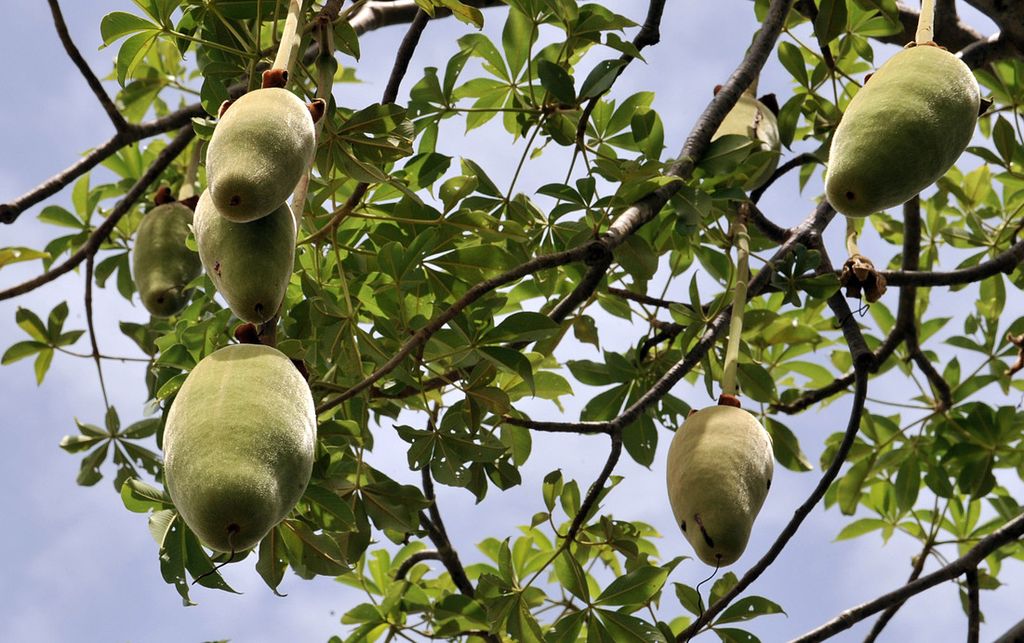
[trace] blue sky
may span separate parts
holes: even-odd
[[[0,369],[0,405],[5,410],[4,465],[0,470],[0,513],[7,518],[0,542],[7,558],[0,593],[0,641],[197,641],[228,638],[238,641],[321,641],[347,630],[337,619],[362,599],[358,593],[329,579],[303,581],[289,574],[281,587],[287,598],[276,598],[255,574],[252,560],[226,568],[225,577],[243,596],[196,589],[197,607],[186,608],[159,575],[156,547],[145,526],[145,517],[124,510],[107,477],[92,489],[74,485],[80,459],[57,448],[61,436],[75,432],[74,418],[100,424],[103,410],[93,363],[58,355],[42,387],[35,386],[29,359]],[[8,99],[0,103],[0,201],[22,194],[113,133],[111,125],[59,45],[45,2],[18,3],[0,25],[0,54],[7,63]],[[876,535],[835,544],[831,541],[847,520],[834,511],[815,511],[778,561],[751,589],[781,602],[789,617],[764,617],[750,626],[765,641],[784,640],[814,627],[847,608],[903,583],[917,544],[897,537],[884,547]],[[644,52],[649,64],[634,64],[617,86],[620,98],[641,90],[655,90],[669,151],[678,150],[716,83],[723,82],[741,56],[756,26],[747,0],[708,3],[668,3],[661,45]],[[465,563],[482,559],[473,544],[487,536],[505,537],[539,509],[539,479],[557,467],[586,488],[603,464],[608,445],[602,437],[536,435],[533,455],[523,470],[524,485],[475,505],[467,492],[440,487],[439,502],[453,540]],[[606,503],[606,510],[621,518],[649,522],[664,534],[659,546],[664,559],[692,554],[674,525],[664,490],[663,454],[671,434],[663,432],[659,457],[650,471],[624,458],[615,472],[627,477]],[[947,584],[911,600],[890,625],[883,640],[929,641],[961,638],[965,623],[954,586]],[[820,471],[797,475],[780,468],[746,554],[731,570],[740,574],[763,552],[817,480]],[[337,101],[355,108],[379,100],[402,28],[391,28],[364,36],[357,72],[364,84],[336,86]],[[13,319],[18,305],[44,314],[65,298],[72,308],[67,328],[85,328],[81,299],[82,273],[72,273],[21,299],[0,302],[0,350],[23,338]],[[130,1],[66,2],[64,9],[71,33],[98,76],[107,75],[116,48],[99,50],[99,19],[109,10],[134,10]],[[453,156],[466,149],[500,184],[507,185],[513,170],[504,133],[488,127],[465,138],[457,127],[440,144]],[[115,292],[98,291],[95,319],[103,352],[135,356],[132,344],[117,331],[117,320],[145,321],[148,317],[137,300],[132,307]],[[1000,576],[1009,589],[983,593],[983,640],[993,638],[1020,618],[1021,564],[1009,562]],[[799,437],[812,462],[817,462],[818,441],[845,426],[848,399],[784,421]],[[145,395],[140,365],[105,364],[108,390],[125,423],[141,418]],[[449,19],[429,25],[400,96],[404,96],[425,65],[441,66],[467,27]],[[810,212],[820,181],[798,196],[794,175],[767,193],[762,206],[778,223],[794,224]],[[373,464],[401,481],[416,483],[418,476],[406,470],[405,447],[387,424],[378,428]],[[40,246],[54,232],[35,222],[36,205],[14,226],[0,228],[4,245]],[[529,192],[563,172],[565,158],[549,148],[540,161],[529,165],[518,189]],[[604,349],[625,350],[642,330],[610,319],[601,336]],[[788,81],[774,56],[760,81],[761,91],[788,95]],[[694,585],[709,573],[701,563],[687,560],[668,579]],[[0,281],[5,287],[37,273],[38,262],[3,268]],[[867,234],[862,245],[881,265],[895,252]],[[617,10],[641,22],[647,3],[633,0],[614,3]],[[592,347],[567,345],[562,358],[600,359]],[[681,385],[673,392],[696,405],[709,403],[704,392]],[[575,417],[589,392],[581,385],[574,400],[566,400],[566,417]],[[536,418],[555,418],[559,412],[548,404],[524,407]],[[835,224],[828,237],[834,259],[842,256],[841,232]],[[499,30],[503,19],[494,11],[487,13],[489,34]],[[836,639],[860,640],[872,620]],[[68,204],[67,189],[46,203]],[[973,22],[982,32],[992,32],[988,22]],[[668,293],[680,292],[686,281],[678,281]],[[669,590],[662,603],[675,602]]]

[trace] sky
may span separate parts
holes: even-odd
[[[223,574],[242,596],[195,588],[196,607],[184,608],[176,592],[160,578],[156,545],[148,533],[145,516],[126,511],[111,486],[112,470],[93,488],[74,485],[80,459],[57,448],[61,436],[77,433],[73,420],[101,424],[103,407],[92,361],[58,355],[42,387],[35,384],[30,359],[0,369],[0,406],[6,413],[0,504],[8,528],[0,531],[0,549],[8,553],[0,586],[0,641],[28,641],[323,641],[347,631],[338,618],[365,597],[331,579],[303,580],[287,574],[280,590],[289,596],[276,598],[254,572],[252,560],[227,567]],[[8,99],[0,103],[0,201],[21,195],[112,133],[112,126],[60,46],[45,2],[18,3],[0,25],[0,56],[7,61]],[[749,590],[780,601],[788,616],[762,617],[748,626],[765,641],[786,640],[820,624],[845,609],[903,584],[917,543],[897,536],[884,546],[877,535],[835,543],[833,538],[850,519],[818,507],[774,565]],[[644,52],[648,64],[633,64],[616,86],[620,98],[641,90],[656,90],[655,106],[665,123],[668,151],[677,150],[717,84],[727,79],[757,26],[748,0],[725,0],[713,3],[667,3],[661,44]],[[539,479],[557,467],[586,489],[605,461],[608,443],[600,436],[538,436],[520,488],[490,495],[477,506],[466,491],[439,487],[439,503],[452,538],[464,562],[483,560],[473,545],[486,536],[505,537],[540,509]],[[674,524],[664,490],[664,453],[671,435],[664,430],[655,464],[648,470],[623,457],[615,473],[626,477],[604,506],[615,517],[652,523],[664,537],[658,543],[663,560],[692,553]],[[959,640],[966,626],[954,585],[945,584],[911,600],[888,626],[883,641]],[[796,474],[779,467],[745,556],[730,569],[739,575],[762,554],[816,482],[821,471]],[[72,273],[22,298],[0,302],[0,350],[26,337],[13,321],[19,305],[44,315],[64,299],[72,309],[66,328],[84,328],[81,273]],[[395,27],[364,35],[357,73],[364,83],[335,88],[337,102],[357,108],[379,100],[402,28]],[[66,2],[65,14],[73,39],[98,75],[107,76],[116,48],[100,49],[99,20],[107,11],[135,9],[130,1]],[[484,128],[464,138],[458,128],[441,140],[442,152],[457,155],[465,148],[501,186],[512,178],[507,139],[500,129]],[[1000,578],[1011,587],[982,594],[982,640],[992,639],[1021,618],[1019,603],[1024,576],[1020,563],[1007,562]],[[136,298],[133,306],[113,291],[98,290],[95,319],[104,353],[137,356],[137,350],[117,329],[118,320],[144,322],[148,317]],[[811,461],[817,463],[821,438],[844,428],[850,401],[847,397],[820,410],[782,419],[798,436]],[[399,96],[405,96],[426,65],[442,66],[468,27],[450,19],[430,24]],[[141,365],[106,363],[107,388],[125,424],[142,418],[145,399]],[[798,195],[795,176],[788,176],[764,196],[763,209],[780,224],[794,225],[811,211],[820,180]],[[378,443],[371,463],[399,481],[415,484],[419,476],[406,468],[405,446],[387,424],[374,428]],[[39,246],[55,233],[34,220],[43,204],[69,204],[70,189],[29,210],[14,226],[0,228],[0,245]],[[565,158],[549,148],[538,163],[529,164],[518,188],[528,193],[561,173]],[[602,349],[625,351],[643,330],[609,318],[602,321]],[[760,90],[787,96],[790,84],[774,55],[761,78]],[[677,567],[668,580],[695,585],[709,573],[705,565],[690,559]],[[35,275],[40,265],[34,262],[2,268],[0,287]],[[861,244],[881,264],[894,253],[869,232]],[[640,23],[647,2],[623,0],[613,8]],[[569,343],[561,354],[564,358],[601,359],[593,347]],[[706,394],[682,383],[672,392],[697,406],[709,404]],[[575,417],[592,392],[580,385],[573,400],[566,399],[565,417]],[[557,419],[558,411],[548,404],[523,405],[534,419]],[[833,259],[842,256],[839,225],[827,237]],[[488,10],[486,33],[500,33],[502,14]],[[834,640],[861,640],[873,618]],[[671,285],[668,297],[684,298],[685,279]],[[968,17],[985,34],[992,32],[991,24]],[[668,584],[662,604],[671,605],[675,599]],[[116,81],[105,81],[108,92],[116,92]]]

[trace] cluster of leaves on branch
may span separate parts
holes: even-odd
[[[978,144],[937,184],[937,191],[868,223],[891,248],[888,295],[869,307],[870,317],[854,313],[842,294],[821,235],[839,220],[828,205],[807,194],[807,219],[765,211],[741,188],[761,164],[756,145],[711,133],[765,64],[782,66],[792,86],[772,88],[780,95],[779,132],[789,152],[773,180],[796,168],[800,189],[822,173],[830,137],[863,76],[883,59],[878,42],[906,42],[913,13],[892,0],[759,0],[744,7],[764,24],[685,142],[667,140],[653,90],[624,95],[616,83],[658,42],[662,15],[696,10],[652,0],[645,18],[574,0],[306,2],[302,57],[289,86],[305,99],[329,96],[334,83],[354,82],[359,74],[360,38],[389,38],[397,44],[394,71],[380,103],[350,104],[339,84],[327,110],[301,219],[296,266],[279,318],[260,330],[308,371],[320,414],[314,478],[296,510],[247,559],[275,592],[288,569],[303,578],[332,576],[367,593],[367,601],[348,610],[346,640],[376,640],[397,634],[493,641],[682,640],[711,627],[723,640],[757,640],[734,624],[781,611],[787,598],[738,597],[775,558],[814,507],[836,507],[852,520],[837,536],[851,538],[877,532],[921,542],[908,593],[963,575],[965,608],[977,630],[977,588],[996,589],[1005,558],[1023,559],[1021,508],[1004,481],[1024,477],[1024,415],[1011,394],[1024,388],[1005,371],[1016,360],[1024,321],[1003,314],[1017,288],[1024,243],[1018,240],[1024,197],[1024,44],[1011,31],[988,40],[951,15],[939,22],[936,39],[961,42],[992,107],[981,119]],[[0,299],[28,292],[85,263],[90,348],[75,350],[85,331],[64,329],[67,301],[44,316],[19,307],[16,321],[29,338],[19,338],[1,361],[34,357],[40,383],[56,355],[111,360],[96,343],[91,314],[93,285],[132,299],[130,267],[134,231],[158,185],[183,186],[190,158],[212,133],[220,103],[257,85],[275,49],[289,3],[284,0],[135,0],[138,12],[107,14],[99,27],[104,45],[117,49],[113,75],[120,88],[113,98],[80,66],[118,131],[53,181],[0,207],[7,222],[72,183],[71,210],[51,203],[30,216],[54,231],[44,248],[0,248],[0,264],[38,260],[45,273],[26,284],[5,286]],[[710,396],[721,374],[733,268],[729,225],[741,208],[750,212],[755,273],[750,284],[738,377],[748,408],[763,417],[778,461],[790,471],[814,468],[783,419],[855,389],[848,429],[801,439],[824,442],[822,477],[787,529],[747,575],[721,574],[707,596],[669,576],[694,560],[660,560],[655,529],[628,516],[601,512],[621,453],[652,467],[659,443],[698,403],[669,392],[681,379],[705,386]],[[120,323],[145,365],[146,418],[122,429],[117,410],[105,407],[105,428],[80,423],[67,451],[85,453],[79,484],[95,484],[112,464],[124,506],[148,515],[163,577],[190,603],[189,576],[206,587],[231,591],[162,488],[160,457],[142,444],[162,437],[163,417],[187,374],[204,356],[232,341],[237,323],[204,274],[184,311],[169,319]],[[516,536],[488,536],[477,545],[485,562],[463,565],[441,517],[433,484],[463,488],[477,499],[524,483],[543,501]],[[611,442],[591,481],[566,480],[559,470],[539,481],[521,479],[535,431],[600,434]],[[500,125],[507,142],[524,150],[509,182],[490,169],[459,133]],[[409,468],[422,474],[422,486],[403,484],[367,463],[376,432],[394,430],[407,443]],[[451,14],[467,24],[448,61],[423,69],[408,65],[420,39]],[[580,384],[602,389],[583,404],[578,423],[526,417],[521,404],[533,398],[561,404]],[[907,405],[866,402],[869,378],[888,377],[920,390]],[[542,157],[565,151],[564,173],[529,193],[519,187]],[[614,316],[638,329],[630,349],[601,351],[602,327]],[[950,287],[956,316],[937,316],[930,287]],[[566,360],[568,333],[595,349]],[[1020,14],[973,2],[1000,23]],[[100,164],[115,178],[101,185],[87,171]],[[922,575],[927,561],[938,561],[943,576]],[[903,601],[868,606],[862,618]],[[673,82],[687,83],[685,68],[672,69]]]

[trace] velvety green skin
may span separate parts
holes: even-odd
[[[305,103],[292,93],[282,88],[266,88],[247,93],[230,105],[215,129],[207,149],[206,165],[209,188],[219,211],[228,219],[238,222],[251,221],[270,214],[286,201],[307,169],[315,151],[315,131],[312,117]]]
[[[164,317],[171,316],[182,310],[188,302],[187,284],[200,274],[202,267],[199,256],[184,245],[194,216],[192,210],[181,203],[167,203],[156,207],[143,216],[136,233],[132,259],[132,276],[144,306],[153,316]]]
[[[163,439],[165,480],[167,489],[180,515],[204,545],[221,552],[241,552],[254,546],[295,507],[310,479],[316,441],[316,413],[308,384],[286,355],[268,346],[237,343],[220,349],[201,360],[187,376],[168,413]]]
[[[739,408],[728,406],[712,406],[690,415],[674,436],[668,453],[667,482],[669,497],[676,522],[702,561],[713,566],[728,566],[740,557],[746,547],[753,523],[767,495],[773,473],[774,460],[770,436],[753,415]]]
[[[255,323],[265,322],[276,314],[283,300],[293,270],[296,233],[295,222],[288,204],[281,204],[271,215],[246,223],[232,222],[220,215],[207,190],[201,196],[196,208],[194,228],[197,245],[202,263],[218,291],[222,294],[231,309],[240,319]]]
[[[899,52],[887,61],[852,99],[838,126],[832,142],[826,180],[826,197],[837,211],[852,217],[865,216],[904,203],[941,177],[956,161],[972,137],[978,116],[980,96],[978,85],[970,69],[952,54],[933,46],[919,45]]]
[[[760,142],[762,150],[766,152],[763,162],[759,165],[758,169],[744,185],[744,189],[749,191],[761,186],[768,180],[777,168],[781,152],[781,142],[779,134],[777,119],[774,113],[752,95],[744,93],[737,102],[733,109],[728,113],[720,126],[713,136],[712,140],[725,135],[741,135]]]

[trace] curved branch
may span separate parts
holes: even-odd
[[[564,537],[565,543],[571,543],[586,521],[588,515],[594,507],[600,494],[614,469],[621,455],[622,445],[621,430],[611,433],[611,450],[602,470],[589,489]]]
[[[962,556],[941,568],[882,596],[845,611],[830,621],[794,640],[790,643],[809,643],[824,640],[851,627],[858,622],[892,605],[905,600],[939,584],[953,579],[976,567],[986,557],[1005,545],[1013,542],[1024,536],[1024,513],[1021,513],[1002,527],[982,539]]]
[[[766,182],[754,190],[750,194],[750,198],[754,203],[758,202],[763,194],[773,183],[793,169],[797,168],[809,163],[821,163],[820,159],[814,154],[810,153],[802,153],[785,162],[776,169]]]
[[[96,252],[119,221],[157,178],[186,147],[196,134],[190,126],[183,129],[157,156],[153,163],[114,207],[103,223],[96,227],[84,244],[61,264],[34,278],[15,286],[0,291],[0,301],[24,294],[52,281],[70,271]]]
[[[424,550],[413,554],[402,563],[396,571],[395,580],[404,580],[410,569],[418,563],[428,560],[442,560],[440,553],[435,550]]]
[[[775,560],[795,534],[803,521],[817,505],[837,476],[854,442],[859,429],[868,387],[868,370],[862,367],[855,370],[856,385],[851,405],[849,420],[842,440],[831,463],[810,495],[797,509],[789,522],[766,553],[743,576],[734,587],[713,604],[698,618],[680,633],[676,640],[680,642],[685,642],[698,633],[703,627],[709,623],[764,572]]]

